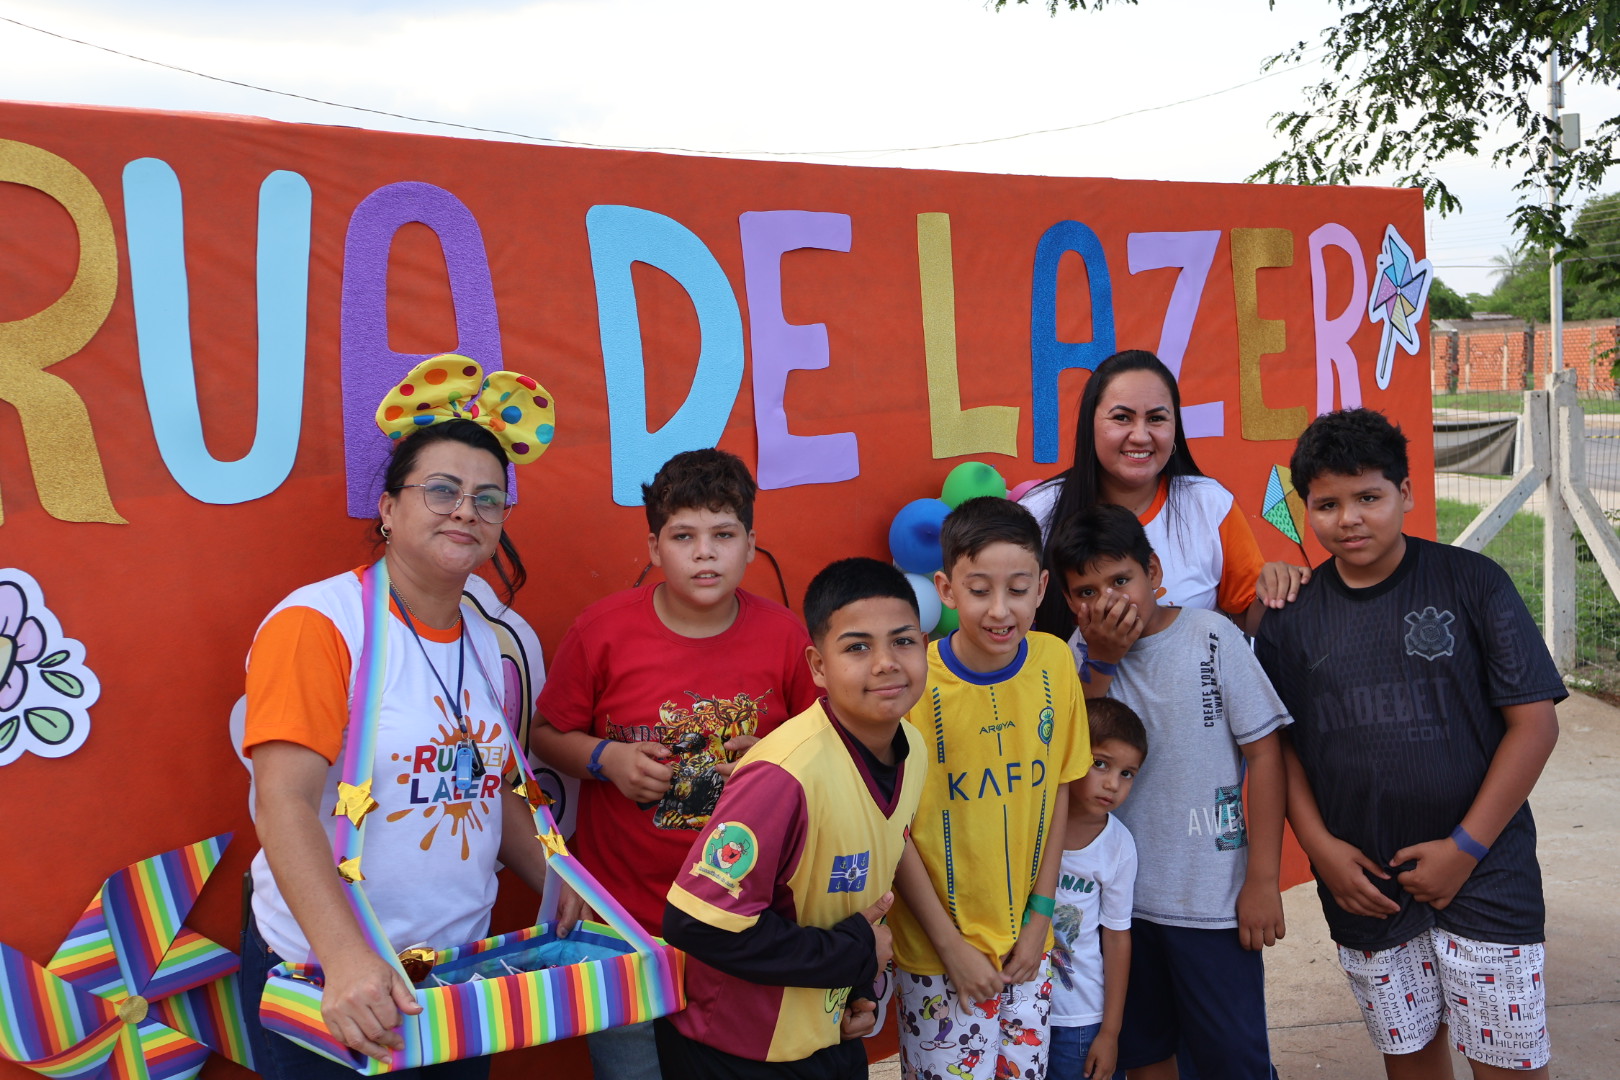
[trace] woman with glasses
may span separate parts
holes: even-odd
[[[253,862],[252,916],[243,934],[243,990],[257,1066],[265,1077],[353,1077],[353,1070],[262,1030],[257,1009],[268,971],[281,961],[319,963],[324,979],[322,1014],[328,1030],[346,1045],[383,1062],[399,1047],[401,1014],[420,1011],[398,967],[369,944],[349,902],[339,873],[364,881],[364,893],[413,980],[428,973],[411,968],[437,950],[478,940],[487,935],[497,859],[539,891],[546,871],[527,802],[500,781],[509,743],[500,653],[492,629],[461,598],[470,575],[489,564],[504,586],[508,603],[526,579],[522,562],[503,526],[509,515],[507,465],[533,460],[550,442],[553,417],[549,394],[525,376],[499,371],[487,378],[465,357],[441,356],[418,365],[378,407],[378,423],[394,441],[377,510],[386,574],[364,567],[301,588],[282,601],[259,628],[248,661],[244,752],[252,758],[254,815],[262,850]],[[368,638],[361,577],[369,572],[374,589],[390,589],[383,655],[368,792],[341,782],[346,751],[367,744],[350,722],[357,663]],[[361,865],[334,866],[336,823],[345,815],[366,821]],[[487,1074],[488,1057],[411,1070],[436,1077],[477,1078]]]

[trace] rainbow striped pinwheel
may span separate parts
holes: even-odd
[[[0,942],[0,1056],[49,1077],[172,1080],[194,1077],[214,1050],[251,1068],[236,975],[240,963],[236,954],[182,925],[232,835],[226,833],[137,863],[108,878],[53,959],[43,967]]]

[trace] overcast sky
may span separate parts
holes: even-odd
[[[1300,89],[1321,72],[1316,64],[1262,78],[1263,60],[1300,40],[1314,43],[1336,10],[1327,0],[1285,0],[1273,12],[1264,0],[1143,0],[1143,5],[1048,16],[1043,3],[996,12],[985,0],[561,0],[280,0],[273,5],[233,0],[0,0],[0,98],[245,114],[283,120],[484,138],[508,138],[444,125],[458,124],[587,143],[896,167],[1224,182],[1240,181],[1277,151],[1267,118],[1300,102]],[[1462,160],[1444,173],[1466,204],[1463,214],[1428,221],[1428,253],[1442,279],[1461,291],[1490,291],[1490,258],[1511,243],[1512,177],[1478,160]],[[1620,112],[1620,93],[1571,82],[1565,107],[1595,120]],[[103,51],[93,45],[212,76],[337,103],[321,104],[208,79]],[[360,112],[343,104],[445,122],[423,123]],[[17,23],[82,40],[71,43]]]

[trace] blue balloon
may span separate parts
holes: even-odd
[[[890,527],[889,543],[893,561],[908,573],[929,575],[942,567],[943,557],[940,541],[941,525],[951,509],[940,499],[920,499],[909,503],[899,511]]]
[[[920,622],[919,629],[924,633],[930,633],[938,623],[943,605],[931,575],[909,573],[905,576],[913,589],[917,600]]]

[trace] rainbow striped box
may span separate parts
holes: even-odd
[[[550,923],[440,951],[433,973],[450,985],[417,985],[414,995],[424,1011],[402,1019],[404,1046],[385,1064],[364,1056],[331,1037],[321,1016],[321,972],[317,965],[282,964],[273,970],[265,987],[260,1014],[265,1028],[367,1076],[516,1049],[667,1015],[684,1008],[684,953],[658,940],[652,952],[638,951],[608,925],[584,922],[561,940]],[[521,970],[536,963],[552,965],[533,970]]]

